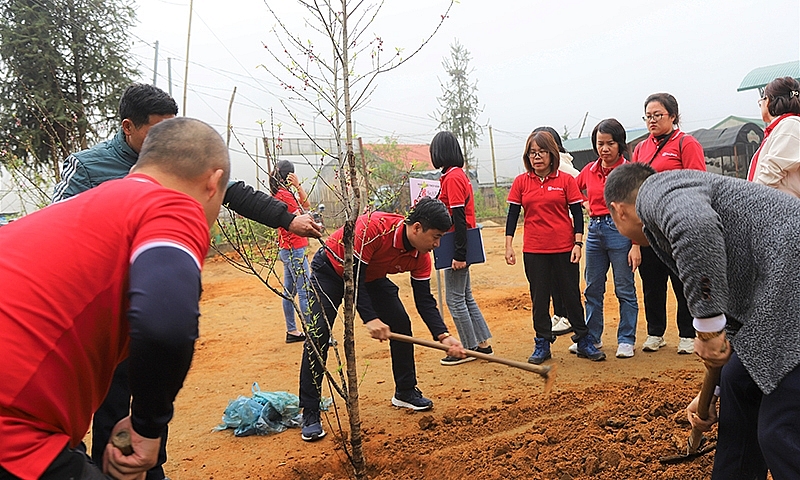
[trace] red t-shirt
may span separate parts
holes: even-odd
[[[282,227],[278,227],[278,241],[280,249],[297,249],[307,247],[309,244],[307,238],[299,236],[290,232]],[[280,200],[286,204],[288,208],[288,212],[292,214],[298,214],[300,207],[294,195],[285,188],[281,188],[274,194],[274,198]]]
[[[449,213],[452,215],[452,208],[464,207],[466,219],[467,228],[475,228],[476,224],[473,193],[471,184],[466,174],[462,168],[456,167],[451,167],[440,177],[440,192],[438,197],[448,208]],[[452,226],[450,231],[454,230],[455,226]]]
[[[588,198],[590,216],[602,216],[610,213],[606,205],[604,194],[604,189],[607,177],[613,169],[628,161],[622,157],[613,166],[607,169],[602,166],[602,160],[599,159],[586,165],[575,179],[579,189],[586,192],[586,198]]]
[[[92,415],[100,405],[108,391],[115,368],[128,354],[128,269],[135,257],[146,249],[158,246],[174,246],[191,255],[200,269],[209,245],[208,226],[202,206],[188,195],[163,187],[145,175],[133,174],[122,179],[109,181],[95,188],[45,208],[0,229],[0,351],[3,355],[0,388],[0,466],[22,479],[38,478],[67,444],[76,447],[87,433]]]
[[[522,206],[524,212],[523,253],[562,253],[571,251],[574,245],[574,225],[569,213],[569,205],[581,202],[583,198],[573,176],[557,171],[540,180],[534,173],[524,173],[516,177],[508,195],[508,202]]]
[[[647,163],[653,160],[649,165],[658,172],[683,169],[690,169],[706,171],[705,158],[703,148],[695,138],[676,129],[670,136],[666,144],[655,158],[653,157],[658,149],[659,142],[652,134],[646,139],[639,143],[634,150],[631,162]]]
[[[370,282],[384,277],[388,274],[409,272],[414,280],[429,280],[431,275],[431,262],[429,253],[422,253],[414,249],[405,250],[403,241],[404,217],[395,213],[375,212],[370,214],[361,215],[356,222],[354,248],[355,256],[367,265],[365,282]],[[342,260],[344,256],[344,246],[342,242],[343,231],[341,227],[330,235],[326,243],[326,253],[336,272],[341,276],[343,272]]]

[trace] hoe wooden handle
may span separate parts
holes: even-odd
[[[466,355],[472,357],[521,369],[539,374],[545,379],[545,393],[548,394],[555,379],[555,366],[537,365],[511,360],[470,350],[466,350]],[[430,340],[422,339],[395,333],[390,333],[390,340],[405,342],[445,351],[449,350],[449,347],[441,343]]]

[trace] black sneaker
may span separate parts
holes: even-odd
[[[288,344],[300,342],[304,341],[306,337],[305,334],[295,335],[287,332],[286,334],[286,338],[285,342]]]
[[[490,345],[486,347],[476,347],[473,351],[484,354],[489,355],[493,355],[493,350],[491,346]]]
[[[470,357],[468,356],[464,358],[453,357],[451,356],[446,356],[439,361],[441,365],[449,366],[462,364],[471,361],[475,360],[475,357]]]
[[[406,392],[396,392],[392,399],[392,404],[397,407],[408,408],[417,411],[423,411],[431,409],[433,406],[433,402],[429,399],[424,397],[419,389],[416,386],[413,390]]]
[[[318,440],[324,437],[326,434],[322,427],[320,419],[320,414],[319,410],[315,410],[303,409],[303,418],[301,434],[302,440],[310,442]]]

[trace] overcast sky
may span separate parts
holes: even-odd
[[[731,114],[759,118],[756,91],[736,92],[744,76],[754,68],[800,59],[800,3],[796,0],[752,1],[739,0],[633,1],[602,1],[462,0],[453,7],[440,30],[421,52],[396,70],[380,75],[368,103],[355,114],[356,132],[367,144],[394,135],[402,143],[428,143],[438,130],[433,117],[446,75],[441,64],[455,38],[471,53],[472,79],[477,80],[479,101],[483,108],[479,123],[493,126],[498,175],[511,178],[522,171],[521,156],[527,134],[538,125],[551,125],[561,132],[565,125],[573,138],[578,135],[584,115],[589,112],[583,137],[603,118],[615,117],[629,129],[642,127],[643,101],[650,93],[666,91],[678,98],[684,131],[709,127]],[[270,109],[288,137],[299,133],[279,100],[291,97],[260,65],[273,66],[263,45],[277,46],[270,29],[277,24],[262,0],[194,0],[186,114],[207,121],[224,133],[229,99],[234,86],[238,87],[231,119],[239,139],[253,152],[262,120],[269,129]],[[133,49],[145,82],[153,82],[154,42],[159,41],[158,86],[167,90],[167,57],[172,57],[172,92],[183,114],[184,63],[190,0],[138,0],[137,15],[139,24],[132,33]],[[386,0],[382,10],[363,38],[382,37],[385,54],[402,47],[404,55],[415,49],[435,27],[450,2],[440,0]],[[290,0],[277,0],[269,3],[301,39],[313,38],[313,31],[302,23],[305,16]],[[477,152],[480,183],[492,182],[488,129],[484,130]],[[255,169],[237,144],[233,149],[234,177],[255,182]],[[309,132],[330,136],[321,121],[291,101]],[[322,52],[330,51],[321,41],[314,44]]]

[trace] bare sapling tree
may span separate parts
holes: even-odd
[[[295,17],[281,14],[287,7],[284,3],[264,1],[276,24],[271,30],[272,39],[264,44],[270,59],[261,67],[283,86],[288,97],[280,102],[299,128],[321,154],[323,164],[327,158],[335,169],[339,185],[329,184],[323,186],[334,190],[341,206],[339,212],[344,218],[343,233],[344,327],[345,377],[340,378],[338,384],[332,375],[325,373],[333,391],[345,400],[350,428],[349,436],[340,430],[344,449],[353,468],[354,476],[359,479],[366,478],[366,467],[363,453],[358,391],[358,375],[354,336],[354,327],[357,279],[353,269],[355,226],[362,204],[362,188],[354,150],[353,113],[368,100],[377,85],[376,80],[380,74],[393,70],[408,61],[428,43],[440,28],[453,6],[454,0],[443,2],[444,12],[432,24],[431,31],[408,56],[399,48],[386,55],[383,38],[368,33],[383,5],[382,0],[372,4],[367,1],[297,0],[295,7],[303,12],[304,25],[291,25],[282,19]],[[316,136],[310,135],[301,118],[320,116],[325,119],[335,140],[335,151],[318,144]],[[316,349],[314,361],[324,364],[322,357]],[[314,38],[306,38],[300,31],[311,32]],[[335,370],[342,371],[343,366],[340,361]],[[370,174],[366,171],[361,171],[362,177]],[[326,319],[327,324],[332,325],[333,319]],[[316,292],[311,297],[325,294]]]

